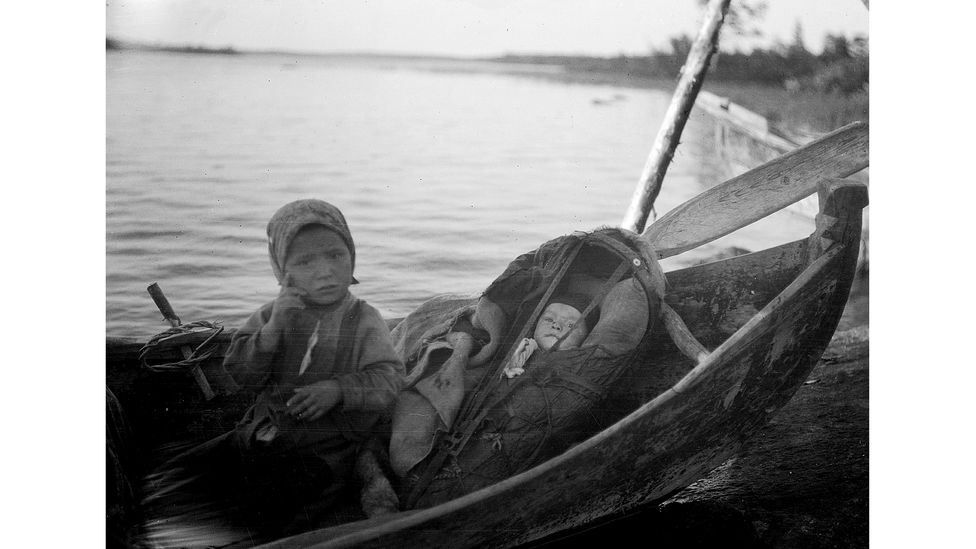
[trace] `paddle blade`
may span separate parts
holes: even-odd
[[[868,123],[856,122],[829,133],[821,138],[714,187],[671,210],[645,230],[642,236],[655,247],[660,258],[669,257],[700,246],[748,225],[812,194],[821,182],[831,179],[846,177],[868,167]]]

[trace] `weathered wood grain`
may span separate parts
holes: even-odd
[[[708,113],[718,126],[733,128],[751,141],[757,143],[761,143],[777,156],[795,149],[801,144],[772,132],[768,120],[764,117],[732,102],[727,98],[702,90],[699,94],[695,106]],[[763,158],[764,163],[772,158]],[[762,162],[756,162],[752,167]],[[732,143],[723,143],[724,146]]]
[[[835,243],[847,240],[854,232],[861,233],[862,217],[861,210],[868,205],[868,190],[864,182],[842,179],[831,179],[821,184],[818,191],[821,208],[815,219],[816,227],[814,234],[809,238],[808,254],[811,260],[821,254]],[[855,228],[851,223],[858,223]]]
[[[697,247],[759,220],[815,192],[819,184],[830,179],[846,177],[868,167],[868,125],[864,123],[853,123],[765,164],[710,189],[670,211],[650,226],[642,236],[655,246],[660,258],[672,256]]]
[[[698,339],[707,347],[714,348],[723,342],[761,309],[777,294],[799,275],[806,262],[807,239],[803,239],[758,252],[703,265],[672,271],[667,274],[669,286],[665,301],[678,313]]]

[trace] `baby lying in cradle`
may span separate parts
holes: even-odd
[[[525,338],[518,344],[511,361],[503,371],[503,375],[510,379],[523,373],[526,362],[540,348],[544,351],[549,351],[559,342],[558,349],[563,350],[578,348],[589,333],[592,321],[581,317],[589,301],[586,296],[575,294],[567,294],[552,299],[537,321],[532,338]],[[589,317],[595,317],[596,313],[591,313]]]
[[[495,335],[486,346],[490,349],[484,353],[484,348],[469,360],[469,353],[475,347],[474,337],[468,331],[456,329],[444,335],[440,348],[451,348],[452,354],[434,373],[429,373],[400,393],[394,412],[390,453],[393,470],[402,477],[428,454],[436,431],[450,429],[466,394],[477,385],[484,371],[484,362],[474,363],[475,358],[483,354],[487,360],[495,350],[500,334],[504,328],[505,316],[499,307],[483,297],[468,329],[472,327]],[[580,347],[599,315],[593,313],[590,320],[581,318],[590,300],[585,295],[565,294],[550,300],[536,324],[531,338],[524,338],[502,374],[510,379],[523,373],[531,356],[559,349],[563,350]],[[416,365],[417,371],[422,372],[426,369],[423,365]]]

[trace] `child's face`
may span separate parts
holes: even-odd
[[[584,322],[581,318],[581,312],[572,306],[560,303],[550,303],[543,312],[537,323],[533,337],[542,349],[548,350],[569,330],[579,322]],[[579,347],[588,333],[585,324],[572,333],[559,347],[565,349]]]
[[[292,286],[306,292],[305,299],[313,303],[324,305],[335,303],[344,297],[352,280],[352,264],[350,252],[342,238],[336,233],[320,225],[310,225],[300,230],[289,245],[284,266],[285,276]]]

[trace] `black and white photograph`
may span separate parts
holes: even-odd
[[[973,11],[966,3],[872,3],[866,0],[109,0],[99,3],[47,0],[9,4],[4,13],[4,236],[4,449],[1,472],[6,547],[214,548],[558,548],[584,546],[785,549],[968,546],[973,491],[971,324],[969,130],[975,123],[968,88]]]
[[[105,537],[107,546],[145,549],[279,547],[629,547],[866,548],[869,544],[869,4],[867,0],[433,1],[108,0],[105,4],[104,236],[105,362]]]
[[[974,371],[967,344],[975,302],[969,265],[972,207],[969,76],[973,10],[967,3],[874,3],[867,0],[113,0],[98,3],[43,0],[5,5],[3,45],[4,237],[3,464],[4,546],[132,548],[477,548],[656,547],[780,549],[971,546]]]

